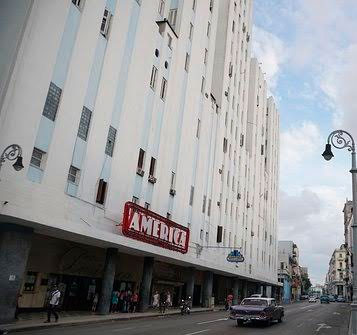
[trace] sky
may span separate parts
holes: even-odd
[[[329,133],[339,128],[350,132],[357,139],[357,81],[357,0],[254,0],[253,55],[259,59],[267,80],[270,92],[275,98],[280,114],[280,187],[279,240],[292,240],[298,245],[300,253],[300,265],[309,267],[309,276],[313,283],[324,283],[330,257],[334,249],[344,243],[343,208],[346,198],[351,199],[351,157],[347,149],[341,150],[334,149],[335,158],[327,163],[321,156]]]

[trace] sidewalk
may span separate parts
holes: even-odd
[[[119,321],[155,317],[159,317],[162,315],[157,311],[150,311],[152,312],[138,313],[119,313],[104,315],[100,315],[88,312],[61,312],[59,322],[44,323],[47,317],[46,312],[23,314],[19,316],[19,320],[9,324],[0,324],[0,330],[6,330],[10,333],[28,330],[46,329],[49,328],[62,326],[69,326],[85,324]],[[222,310],[223,306],[217,306],[214,308],[192,308],[191,313],[205,312]],[[167,311],[164,315],[175,315],[180,314],[180,309],[173,309]]]

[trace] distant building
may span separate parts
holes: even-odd
[[[329,269],[326,278],[326,285],[327,293],[334,295],[342,296],[349,299],[347,286],[346,283],[345,278],[348,278],[348,270],[346,266],[347,264],[346,260],[347,254],[347,249],[344,243],[339,248],[335,249],[331,257],[329,264]]]
[[[344,277],[347,293],[347,298],[350,302],[352,300],[353,292],[353,288],[352,281],[353,283],[352,274],[352,244],[353,242],[352,237],[353,209],[353,201],[346,200],[343,211],[344,215],[344,226],[345,246],[347,250],[346,255],[346,266],[345,279]]]
[[[283,285],[284,290],[283,295],[283,303],[290,303],[291,301],[295,301],[300,300],[301,292],[301,269],[299,265],[299,250],[296,244],[292,241],[278,241],[278,258],[279,262],[278,275],[278,279]],[[306,269],[307,273],[307,268],[303,268]]]
[[[315,284],[317,285],[311,287],[309,291],[310,296],[311,295],[320,296],[324,294],[325,289],[324,285],[319,284]]]

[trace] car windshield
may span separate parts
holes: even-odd
[[[259,306],[267,306],[268,304],[266,300],[258,299],[244,299],[241,304],[242,305]]]

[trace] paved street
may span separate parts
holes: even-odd
[[[86,326],[58,327],[51,329],[36,330],[22,333],[24,335],[38,335],[42,334],[55,335],[93,335],[101,334],[150,335],[167,335],[224,334],[263,334],[296,335],[321,334],[332,335],[343,335],[348,333],[349,312],[349,308],[348,304],[344,304],[334,303],[321,305],[320,303],[313,304],[304,303],[300,303],[285,307],[286,316],[282,324],[273,324],[271,327],[247,325],[237,328],[234,321],[227,319],[227,312],[221,312],[197,313],[189,316],[168,316],[146,319],[96,324]]]

